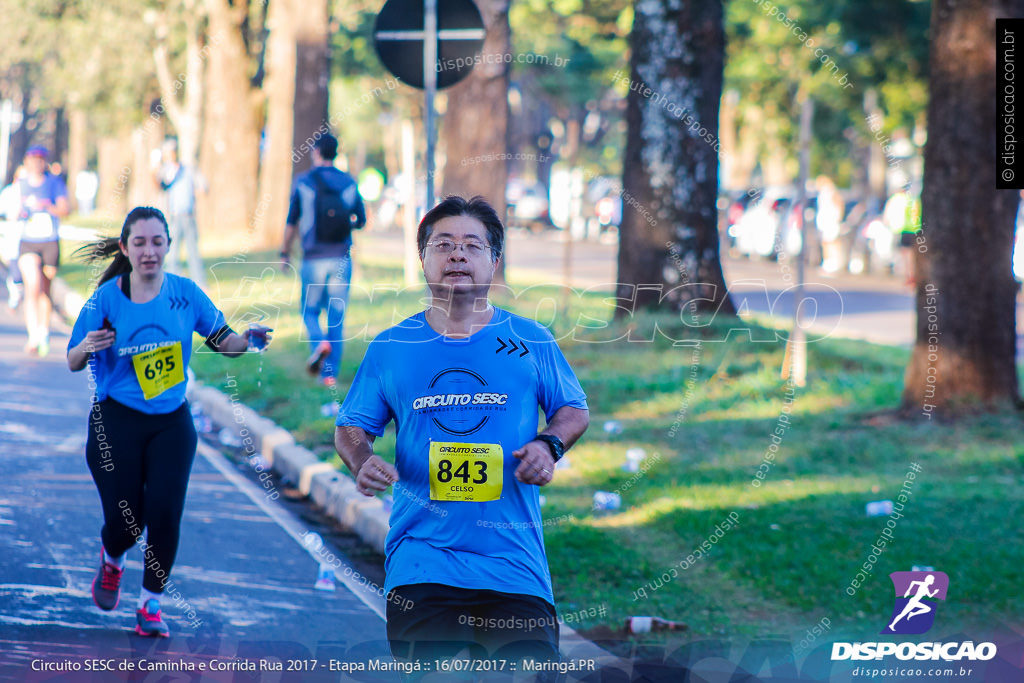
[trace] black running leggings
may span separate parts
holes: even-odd
[[[169,579],[178,548],[180,527],[189,477],[197,446],[197,436],[187,401],[172,413],[157,415],[145,414],[108,398],[93,405],[89,418],[89,431],[86,448],[87,461],[100,496],[104,518],[101,536],[104,548],[109,555],[117,557],[129,550],[139,538],[140,548],[145,548],[143,588],[160,594]],[[146,545],[142,545],[142,529],[146,530]]]

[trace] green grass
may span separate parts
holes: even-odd
[[[898,406],[908,351],[864,343],[829,339],[809,345],[808,387],[795,390],[787,427],[760,488],[753,485],[786,402],[786,385],[779,377],[784,349],[781,343],[752,342],[721,318],[700,329],[700,348],[671,343],[688,336],[678,316],[644,315],[600,329],[610,311],[597,294],[575,299],[568,315],[550,314],[561,293],[557,288],[532,288],[523,296],[495,301],[521,314],[547,319],[588,394],[592,426],[545,492],[545,518],[567,518],[544,529],[558,608],[563,614],[604,605],[606,616],[583,619],[582,627],[593,634],[617,630],[629,615],[655,614],[689,624],[688,638],[778,636],[797,639],[824,616],[831,620],[830,638],[866,639],[884,626],[893,602],[888,573],[926,564],[950,575],[950,594],[935,625],[940,635],[966,628],[1019,623],[1024,607],[1017,568],[1024,563],[1017,522],[1024,514],[1024,445],[1019,414],[972,416],[952,424],[906,423],[885,412]],[[266,355],[232,360],[208,354],[194,356],[193,369],[203,382],[222,387],[229,373],[237,378],[240,399],[285,427],[322,458],[340,465],[332,446],[333,420],[320,414],[320,405],[344,394],[370,338],[381,329],[421,309],[422,289],[369,298],[370,283],[400,289],[400,270],[382,263],[359,268],[345,328],[348,336],[337,394],[332,394],[303,373],[308,347],[301,339],[297,282],[280,281],[243,302],[239,313],[226,306],[244,276],[270,275],[253,264],[269,255],[252,253],[244,263],[216,265],[212,294],[231,317],[252,310],[253,301],[281,306],[270,322],[276,328],[274,344]],[[897,497],[912,461],[921,465],[893,539],[853,597],[845,593],[885,525],[886,517],[865,517],[866,502]],[[732,511],[740,522],[686,570],[679,566]],[[636,475],[621,470],[625,451],[636,446],[648,451],[647,472]],[[610,514],[591,510],[595,490],[619,491],[623,507]],[[394,440],[390,433],[376,447],[386,458],[392,455]],[[621,422],[622,434],[607,434],[602,427],[607,419]],[[87,281],[71,267],[64,272],[71,283]],[[674,566],[678,575],[662,585],[658,578]],[[635,591],[646,586],[648,598],[634,601]],[[592,329],[572,331],[582,319]],[[753,339],[769,338],[763,329]]]

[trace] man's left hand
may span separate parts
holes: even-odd
[[[516,479],[525,484],[541,486],[548,484],[553,478],[555,465],[549,445],[543,441],[532,440],[512,453],[521,461],[515,472]]]

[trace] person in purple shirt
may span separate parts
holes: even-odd
[[[51,281],[56,277],[59,261],[59,219],[68,215],[69,209],[66,186],[60,178],[49,173],[47,167],[48,150],[41,146],[33,146],[27,150],[24,162],[25,175],[18,183],[20,210],[18,215],[21,231],[18,264],[24,286],[24,316],[28,339],[25,352],[43,357],[49,353],[49,324],[53,306],[50,296]]]

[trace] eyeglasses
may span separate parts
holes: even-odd
[[[463,248],[463,252],[471,256],[480,256],[491,249],[490,245],[477,240],[471,240],[463,242],[456,242],[452,240],[444,239],[430,242],[425,245],[438,253],[445,255],[452,254],[457,246]]]

